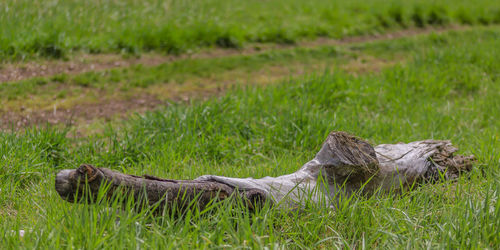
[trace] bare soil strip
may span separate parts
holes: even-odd
[[[454,30],[462,30],[468,28],[467,26],[451,26],[447,27],[430,27],[422,29],[415,28],[379,34],[351,37],[347,37],[342,39],[320,38],[313,41],[304,41],[293,45],[273,44],[255,44],[247,46],[243,49],[224,49],[216,48],[206,49],[177,56],[146,53],[138,57],[130,56],[127,58],[119,54],[77,54],[67,61],[55,60],[43,60],[39,61],[15,63],[0,65],[0,83],[27,79],[37,77],[45,77],[60,74],[77,74],[92,71],[101,71],[116,68],[129,67],[133,65],[155,66],[164,63],[189,58],[213,58],[237,55],[248,55],[270,50],[287,49],[295,47],[303,47],[307,48],[312,47],[332,45],[337,45],[395,39],[399,38],[431,33],[434,32],[439,33]]]
[[[155,108],[166,103],[152,96],[143,94],[133,98],[125,100],[106,100],[99,103],[93,103],[82,105],[77,105],[69,109],[55,109],[51,111],[46,110],[30,112],[27,114],[21,114],[17,112],[9,112],[5,113],[0,116],[0,129],[4,129],[7,130],[12,129],[16,130],[34,125],[53,124],[61,124],[69,126],[72,126],[79,122],[84,121],[90,122],[96,118],[102,118],[108,120],[115,116],[119,116],[119,118],[126,118],[132,111],[141,113]]]

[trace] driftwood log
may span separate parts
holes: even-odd
[[[237,178],[209,175],[201,176],[193,180],[171,180],[146,175],[142,177],[120,173],[106,168],[98,168],[85,164],[76,169],[59,171],[55,180],[55,188],[61,197],[70,202],[82,201],[83,196],[89,201],[95,201],[99,190],[106,185],[105,196],[110,197],[118,194],[123,197],[133,197],[151,206],[156,205],[163,207],[180,206],[185,208],[189,202],[202,208],[214,200],[222,200],[231,197],[241,198],[249,208],[253,209],[266,201],[279,207],[300,207],[307,200],[318,203],[325,201],[331,206],[340,197],[348,197],[354,193],[371,194],[377,191],[397,191],[419,183],[457,178],[462,172],[471,170],[474,156],[453,155],[457,150],[449,141],[427,140],[408,143],[384,144],[373,147],[364,140],[343,132],[331,132],[315,157],[294,173],[277,177],[265,177],[260,179],[248,178]]]

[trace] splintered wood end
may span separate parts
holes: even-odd
[[[355,170],[359,168],[363,172],[374,174],[378,171],[378,162],[376,154],[374,148],[367,142],[355,136],[349,134],[345,132],[340,132],[334,131],[329,134],[326,141],[335,158],[339,160],[341,165],[348,166],[352,166],[352,169]]]

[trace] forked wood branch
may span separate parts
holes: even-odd
[[[237,178],[209,175],[201,176],[193,180],[171,180],[146,175],[142,177],[124,174],[104,168],[98,168],[85,164],[76,169],[60,171],[56,176],[55,187],[62,198],[70,202],[80,201],[84,194],[93,201],[102,187],[107,185],[106,196],[110,197],[118,193],[131,195],[138,200],[145,200],[148,205],[172,206],[177,205],[184,207],[190,201],[203,208],[214,199],[221,200],[230,197],[241,197],[251,210],[260,205],[267,200],[279,207],[300,207],[306,199],[316,202],[326,201],[329,205],[335,201],[339,195],[349,196],[356,192],[370,194],[378,190],[400,190],[417,183],[457,178],[463,172],[471,170],[474,156],[453,155],[457,150],[449,141],[431,140],[394,144],[384,144],[373,147],[364,140],[343,132],[331,132],[322,147],[315,157],[294,173],[277,177],[265,177],[260,179],[246,178]]]

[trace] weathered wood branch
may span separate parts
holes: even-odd
[[[104,168],[98,168],[85,164],[74,170],[62,170],[56,175],[55,188],[62,198],[70,202],[80,201],[85,194],[89,201],[96,201],[98,190],[107,184],[106,196],[110,197],[119,192],[132,196],[137,200],[146,201],[148,205],[175,206],[185,207],[186,203],[193,202],[202,208],[215,199],[221,200],[230,197],[242,198],[251,210],[268,200],[279,206],[300,206],[307,199],[316,202],[323,201],[334,202],[338,195],[351,195],[356,192],[369,194],[377,190],[400,190],[417,183],[457,178],[461,172],[471,171],[474,156],[453,155],[458,150],[448,141],[428,140],[408,143],[384,144],[373,147],[365,141],[344,132],[331,132],[327,138],[321,149],[314,158],[293,174],[276,177],[265,177],[260,179],[246,178],[233,178],[221,176],[206,175],[193,180],[170,180],[146,175],[142,177],[120,173]]]
[[[76,202],[85,197],[88,202],[92,202],[98,199],[97,195],[102,187],[105,186],[105,196],[109,198],[118,193],[123,198],[132,195],[136,201],[145,201],[149,205],[172,206],[185,207],[196,198],[196,205],[203,208],[214,199],[222,200],[232,196],[237,195],[243,198],[249,208],[253,209],[255,204],[265,202],[265,197],[264,193],[254,189],[240,190],[223,183],[213,181],[197,180],[173,180],[160,178],[146,175],[142,177],[132,175],[128,175],[105,168],[97,168],[87,164],[82,164],[79,168],[72,170],[62,170],[56,175],[55,187],[60,196],[64,199],[70,202]]]

